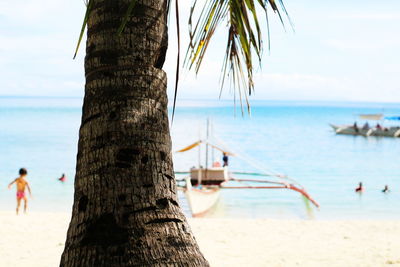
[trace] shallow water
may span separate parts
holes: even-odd
[[[232,103],[212,101],[206,103],[183,101],[178,106],[171,133],[174,151],[197,140],[200,134],[205,137],[205,120],[211,117],[214,135],[233,151],[239,154],[238,158],[230,157],[230,168],[234,170],[257,171],[274,171],[292,177],[302,184],[321,205],[321,210],[307,209],[303,199],[295,192],[280,190],[223,190],[220,201],[211,216],[217,217],[351,219],[400,219],[400,167],[398,156],[400,149],[400,139],[389,138],[342,136],[333,134],[328,124],[354,123],[357,114],[383,112],[388,115],[400,115],[400,104],[336,103],[253,102],[252,117],[240,116],[240,110],[235,117]],[[77,141],[81,112],[81,99],[71,98],[20,98],[2,97],[0,101],[0,210],[14,210],[14,190],[7,190],[7,184],[16,177],[19,167],[27,167],[34,197],[29,208],[36,211],[70,211],[72,204]],[[175,170],[184,171],[197,164],[197,151],[174,155]],[[361,180],[367,189],[363,195],[354,194],[354,189]],[[66,173],[68,180],[63,184],[56,180],[62,173]],[[388,195],[381,192],[386,183],[392,191]],[[214,152],[213,158],[221,158],[220,152]]]

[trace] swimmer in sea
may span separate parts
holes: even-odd
[[[390,192],[389,187],[388,189],[388,185],[385,185],[384,189],[381,191],[384,193],[386,193]]]
[[[8,189],[11,189],[11,187],[15,182],[17,190],[16,194],[17,204],[16,212],[18,216],[21,200],[24,200],[24,213],[26,213],[27,207],[27,202],[28,202],[27,198],[25,194],[25,190],[27,187],[30,197],[32,197],[31,190],[29,184],[25,179],[27,175],[27,171],[25,168],[21,168],[19,171],[20,176],[13,181],[8,185]]]
[[[61,177],[57,179],[60,180],[58,181],[65,182],[66,181],[66,177],[64,173],[63,173]]]
[[[360,182],[359,185],[355,190],[355,192],[360,193],[364,192],[364,188],[362,184],[362,182]]]

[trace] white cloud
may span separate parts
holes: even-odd
[[[369,38],[363,39],[365,38],[351,39],[330,39],[323,42],[330,47],[341,50],[350,50],[360,52],[376,52],[376,51],[388,48],[392,48],[400,46],[400,38],[397,36],[391,36],[390,39],[379,38],[373,37],[375,38]]]
[[[378,77],[350,77],[346,76],[342,77],[325,76],[310,74],[304,74],[296,73],[292,74],[284,73],[274,73],[270,74],[256,76],[256,99],[286,100],[311,100],[316,101],[320,100],[329,101],[360,101],[391,102],[400,102],[400,86],[396,85],[393,80],[387,81]]]
[[[49,55],[58,55],[62,56],[63,54],[68,53],[72,56],[75,48],[76,40],[73,40],[64,35],[51,34],[53,35],[20,36],[22,35],[14,36],[0,36],[0,51],[9,55],[10,56],[17,56],[22,53],[25,54],[38,55],[42,56]],[[9,53],[14,53],[14,55],[10,55]]]
[[[1,0],[0,7],[0,16],[4,17],[8,20],[14,23],[29,25],[30,24],[36,25],[46,21],[52,21],[52,24],[69,23],[73,23],[74,17],[71,17],[68,11],[83,12],[85,7],[83,2],[77,1],[49,0],[25,0],[21,1],[9,0]],[[68,18],[72,21],[64,21],[63,18]],[[72,2],[78,2],[75,4]],[[79,11],[80,8],[83,11]]]
[[[397,28],[400,15],[388,3],[386,9],[375,10],[366,6],[344,6],[332,1],[324,2],[324,8],[307,1],[301,4],[292,3],[289,11],[297,26],[297,34],[284,34],[281,25],[271,32],[273,49],[270,56],[266,56],[263,71],[255,75],[255,96],[251,99],[332,100],[359,100],[400,101],[399,74],[399,60],[400,35]],[[72,95],[81,96],[83,91],[84,75],[83,67],[84,41],[79,54],[79,59],[75,61],[71,60],[75,47],[85,10],[82,0],[67,1],[63,0],[0,0],[0,71],[2,75],[0,82],[0,95]],[[197,79],[193,73],[181,72],[179,98],[218,98],[220,73],[226,39],[224,32],[225,25],[221,25],[220,35],[214,40]],[[170,17],[170,46],[165,67],[169,75],[169,95],[173,96],[175,73],[176,51],[175,20],[174,5]],[[180,1],[181,31],[181,59],[187,42],[187,16],[192,1]],[[223,91],[222,98],[233,98],[228,85]]]
[[[341,20],[374,20],[374,21],[378,20],[387,21],[391,21],[400,20],[400,14],[398,13],[351,13],[347,14],[343,14],[331,16],[329,17],[330,19]]]
[[[305,74],[301,74],[297,73],[293,74],[271,73],[273,74],[268,74],[264,76],[266,81],[269,83],[273,83],[285,88],[316,88],[327,87],[325,86],[338,82],[334,79],[318,75]],[[262,76],[256,77],[256,83],[259,79],[261,83]]]

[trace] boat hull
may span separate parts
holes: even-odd
[[[220,189],[218,186],[212,187],[207,187],[203,186],[200,188],[193,187],[185,190],[185,195],[188,201],[189,206],[191,210],[193,217],[201,217],[207,214],[217,203],[219,199],[220,195]]]
[[[359,128],[356,130],[353,126],[345,125],[340,126],[331,124],[331,126],[337,135],[338,134],[351,135],[372,136],[393,137],[400,137],[400,127],[391,127],[383,129],[373,128],[367,129]]]

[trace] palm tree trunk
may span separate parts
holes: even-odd
[[[88,34],[85,63],[86,85],[81,126],[79,136],[73,211],[64,251],[59,266],[209,266],[198,247],[184,216],[177,202],[176,188],[172,163],[170,134],[167,112],[166,75],[162,68],[167,47],[166,4],[168,0],[138,0],[136,5],[123,33],[119,37],[116,32],[131,0],[93,0],[88,24]]]

